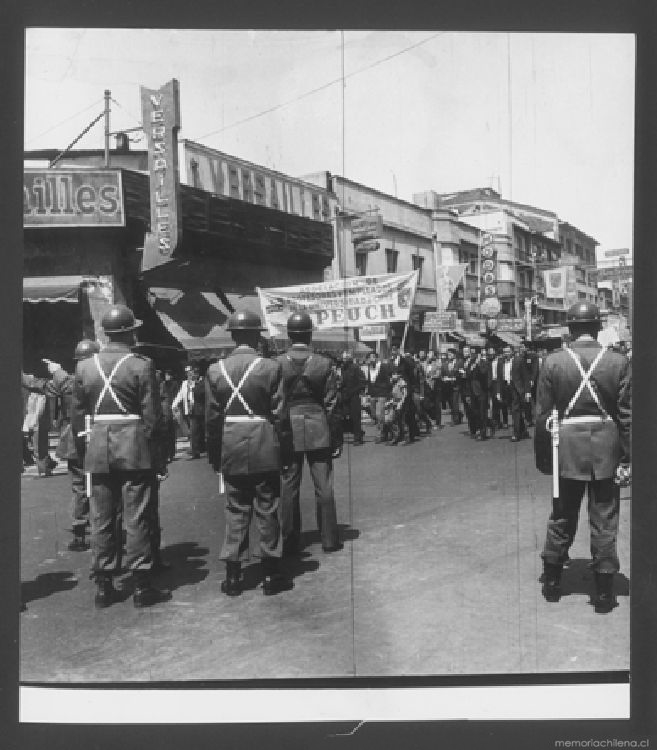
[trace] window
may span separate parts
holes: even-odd
[[[398,251],[391,249],[385,249],[386,257],[386,273],[397,273],[398,255],[399,255]]]
[[[422,271],[424,262],[424,258],[418,255],[412,255],[412,264],[413,270],[418,270],[418,280],[417,282],[418,286],[422,285],[423,278],[422,277]]]
[[[366,275],[367,271],[367,260],[368,252],[355,252],[355,262],[356,270],[358,275],[362,276]]]
[[[566,251],[570,253],[571,251],[572,253],[572,243],[571,239],[566,239],[565,245],[566,247]]]

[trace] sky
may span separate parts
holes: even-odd
[[[180,84],[182,126],[179,136],[296,177],[325,169],[411,202],[413,193],[429,190],[444,193],[491,185],[506,198],[549,210],[598,240],[600,258],[607,249],[632,248],[635,44],[632,34],[520,34],[419,31],[35,29],[26,31],[25,149],[64,148],[102,111],[104,89],[112,94],[111,130],[134,128],[140,124],[140,86],[158,88],[174,77]],[[76,148],[103,148],[102,121],[77,143]],[[133,148],[146,148],[143,140],[134,142]]]

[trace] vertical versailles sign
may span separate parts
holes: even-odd
[[[148,143],[148,159],[150,178],[151,231],[145,236],[142,271],[158,266],[169,261],[179,242],[182,232],[182,221],[180,201],[177,134],[181,124],[179,93],[179,83],[175,78],[156,91],[141,86],[142,120]]]

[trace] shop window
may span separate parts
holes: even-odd
[[[412,255],[412,269],[418,271],[418,280],[417,282],[418,286],[421,286],[423,282],[423,270],[424,258],[418,255]]]
[[[358,275],[363,276],[367,274],[367,260],[368,254],[365,252],[355,252],[355,262],[356,270]]]
[[[387,248],[385,251],[386,257],[386,273],[397,273],[398,259],[399,252],[395,250]]]

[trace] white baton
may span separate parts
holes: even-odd
[[[552,439],[552,471],[553,499],[556,500],[559,498],[559,461],[558,457],[559,453],[559,428],[558,409],[553,409],[552,413],[546,422],[546,426],[550,431]]]
[[[90,442],[90,438],[92,423],[92,417],[88,413],[85,417],[85,439],[87,447],[89,446]],[[91,472],[85,472],[85,487],[86,495],[88,499],[91,497],[92,491],[92,479]]]

